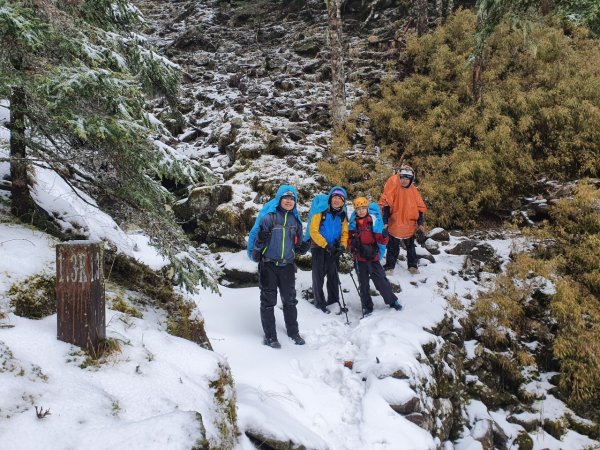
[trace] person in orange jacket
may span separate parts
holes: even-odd
[[[382,211],[384,226],[388,231],[390,238],[387,248],[386,262],[384,268],[388,274],[393,273],[399,254],[400,240],[403,240],[407,251],[408,269],[411,274],[419,274],[415,243],[415,233],[418,229],[424,233],[424,215],[427,208],[418,190],[414,184],[414,169],[406,164],[401,166],[399,173],[391,176],[386,182],[379,203]]]

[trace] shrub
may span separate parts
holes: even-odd
[[[56,282],[56,277],[40,274],[36,274],[17,284],[12,285],[8,291],[8,295],[11,300],[10,303],[15,309],[16,315],[32,319],[41,319],[57,312],[55,288]]]
[[[366,152],[381,160],[380,167],[390,167],[406,160],[415,166],[421,190],[431,203],[430,213],[434,223],[446,227],[462,227],[474,225],[480,216],[514,208],[514,197],[533,191],[536,179],[541,175],[560,180],[600,175],[600,92],[597,88],[600,82],[600,42],[590,39],[582,29],[566,35],[563,28],[541,23],[530,31],[529,42],[524,42],[522,34],[511,30],[507,22],[499,27],[489,39],[484,57],[483,100],[477,104],[472,100],[470,56],[474,45],[475,16],[470,11],[459,11],[434,32],[408,40],[399,73],[385,82],[380,97],[365,100],[350,119],[357,124],[367,123],[382,154],[377,156],[374,143],[368,143]],[[343,166],[355,156],[349,148],[355,144],[354,126],[349,125],[338,130],[346,138],[336,137],[333,148],[339,170],[336,178],[351,189],[354,184],[372,186],[371,181],[380,183],[377,165],[367,171],[368,181],[351,179],[353,171]]]

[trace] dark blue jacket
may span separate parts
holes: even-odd
[[[254,250],[260,251],[263,256],[263,261],[273,262],[281,266],[288,264],[293,263],[296,249],[302,242],[302,224],[296,217],[293,211],[285,211],[282,207],[277,207],[275,212],[267,214],[261,219],[259,227],[259,235],[263,233],[269,235],[267,242],[261,242],[259,238],[255,242]]]

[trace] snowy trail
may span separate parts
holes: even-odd
[[[439,295],[437,282],[447,276],[447,271],[459,265],[460,257],[445,255],[438,263],[421,267],[421,275],[411,277],[399,263],[393,279],[404,288],[399,297],[405,308],[400,312],[391,310],[379,296],[374,297],[375,310],[372,315],[361,320],[360,300],[349,275],[342,275],[341,280],[351,323],[345,326],[345,315],[324,315],[300,295],[311,283],[311,271],[297,271],[298,315],[300,330],[308,343],[304,346],[297,346],[287,338],[280,303],[276,309],[277,331],[283,349],[275,350],[262,345],[262,331],[259,314],[259,291],[258,287],[235,289],[221,288],[222,297],[203,294],[196,299],[206,320],[207,332],[216,351],[224,355],[230,363],[238,391],[238,402],[241,430],[259,429],[282,440],[293,439],[294,434],[304,436],[300,442],[312,448],[324,448],[342,450],[364,448],[374,449],[431,448],[436,444],[429,434],[391,409],[389,403],[405,400],[416,395],[409,383],[425,382],[430,375],[427,366],[419,364],[423,343],[435,341],[436,337],[426,331],[444,316],[445,300]],[[399,369],[411,376],[408,381],[388,377]],[[471,289],[470,283],[463,282],[450,288],[460,291]],[[344,368],[344,361],[354,361],[353,369]],[[246,258],[243,251],[228,258]],[[329,308],[337,313],[337,304]]]

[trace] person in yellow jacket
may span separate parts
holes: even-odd
[[[348,222],[345,205],[347,195],[344,188],[335,185],[329,193],[327,210],[315,214],[310,218],[309,229],[311,241],[312,265],[312,284],[315,306],[326,314],[330,313],[326,306],[339,302],[339,281],[338,274],[340,257],[347,247],[348,237]],[[327,301],[322,286],[327,275]]]
[[[393,175],[385,182],[383,193],[380,198],[379,202],[382,212],[384,226],[388,231],[390,238],[387,248],[386,262],[384,268],[387,274],[392,274],[396,264],[399,254],[400,240],[403,240],[407,253],[408,269],[411,274],[419,274],[415,243],[415,233],[418,229],[424,233],[424,215],[427,208],[418,190],[414,184],[414,171],[412,167],[406,164],[401,166],[399,173]]]

